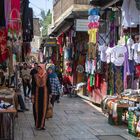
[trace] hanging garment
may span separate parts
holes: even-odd
[[[4,0],[5,6],[5,17],[6,25],[6,29],[8,27],[8,23],[10,18],[11,6],[11,0]]]
[[[88,92],[92,92],[93,91],[93,87],[90,86],[90,78],[89,76],[87,83],[87,90]]]
[[[88,21],[91,22],[98,22],[100,18],[100,16],[96,15],[91,15],[88,17]]]
[[[132,47],[134,43],[133,39],[129,38],[127,41],[128,52],[129,56],[128,54],[129,57],[128,58],[129,60],[133,60],[133,51]]]
[[[98,46],[94,45],[95,44],[90,42],[88,45],[88,59],[95,59],[96,57],[96,51],[97,47]]]
[[[95,83],[95,79],[94,75],[90,75],[90,86],[93,87]]]
[[[9,20],[9,28],[16,31],[19,31],[21,28],[20,13],[20,0],[11,0],[11,10]]]
[[[2,63],[8,58],[8,54],[7,43],[7,32],[5,28],[1,28],[0,31],[0,63]]]
[[[0,27],[5,27],[5,9],[4,0],[0,0]]]
[[[99,8],[92,8],[88,10],[88,15],[98,15],[99,17]]]
[[[98,29],[90,29],[88,30],[89,38],[89,42],[92,43],[96,44],[97,42],[97,35]]]
[[[107,60],[106,52],[107,48],[105,45],[101,45],[103,46],[99,46],[99,51],[101,52],[100,59],[102,62],[106,62]]]
[[[112,47],[110,48],[114,47],[115,43],[115,35],[116,37],[115,32],[115,21],[112,21],[112,22],[110,26],[110,46],[108,47]]]
[[[140,77],[140,65],[136,65],[135,67],[136,71],[135,75],[136,73],[136,77]]]
[[[112,53],[111,51],[112,55],[112,57],[111,62],[115,64],[115,66],[122,66],[124,63],[125,58],[125,54],[127,51],[126,47],[124,46],[116,46],[112,49]]]
[[[137,9],[135,0],[124,0],[123,2],[122,9],[122,13],[123,19],[122,17],[123,21],[122,19],[122,24],[125,28],[130,27],[137,27],[137,26],[139,23],[140,25],[139,20],[140,11]]]
[[[138,50],[139,46],[138,45],[140,44],[136,43],[134,44],[133,44],[132,48],[134,51],[134,59],[137,64],[139,64],[140,62],[140,51]]]
[[[107,79],[108,83],[108,95],[114,95],[114,72],[113,65],[111,62],[108,66],[108,81]]]
[[[111,60],[112,52],[113,48],[108,47],[106,51],[106,57],[108,65],[110,62],[111,64]]]
[[[115,74],[115,81],[114,79],[115,87],[115,92],[114,93],[118,95],[120,95],[123,91],[124,90],[123,85],[123,66],[119,67],[115,66],[114,68]]]
[[[64,59],[68,60],[72,58],[72,47],[66,47],[64,50]]]
[[[100,25],[100,23],[98,22],[89,22],[88,24],[88,28],[91,29],[96,29],[97,28],[98,29]]]
[[[125,54],[124,68],[124,89],[127,89],[127,76],[130,72],[128,59],[129,57],[128,51],[128,47],[126,45],[127,51]]]
[[[96,73],[95,76],[95,88],[99,88],[100,89],[101,88],[102,76],[101,74]]]

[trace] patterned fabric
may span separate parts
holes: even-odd
[[[1,28],[0,31],[0,63],[2,63],[8,58],[8,54],[7,43],[7,32],[5,28]]]
[[[11,5],[11,0],[4,0],[5,4],[5,17],[6,23],[6,27],[8,27],[8,22],[10,17]]]
[[[9,23],[9,27],[14,30],[19,31],[21,27],[20,14],[20,0],[11,0],[11,10]]]
[[[122,92],[124,88],[123,87],[123,67],[116,67],[114,68],[115,72],[115,92],[113,93],[120,94],[122,93],[120,92]]]
[[[52,95],[56,95],[60,94],[62,89],[59,81],[58,77],[54,78],[49,78],[50,83],[51,87],[51,93]]]
[[[113,64],[109,64],[108,69],[108,95],[113,95],[114,93],[114,75]]]

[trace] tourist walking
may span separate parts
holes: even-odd
[[[35,79],[32,84],[33,86],[32,97],[33,109],[33,113],[35,122],[35,126],[36,128],[41,130],[45,130],[45,119],[47,110],[48,100],[47,86],[45,85],[47,85],[46,81],[47,83],[47,75],[45,69],[45,65],[41,64],[38,66],[38,70],[37,74],[36,74],[34,79]]]
[[[48,73],[48,81],[47,79],[48,92],[50,96],[51,100],[50,98],[50,101],[52,105],[53,107],[54,105],[54,104],[57,99],[58,95],[62,94],[62,87],[60,83],[56,73],[55,74],[55,69],[53,67],[49,67],[47,71]]]
[[[24,95],[25,99],[29,99],[29,97],[31,89],[31,85],[30,80],[31,78],[30,73],[30,69],[28,67],[27,63],[24,63],[23,68],[21,71],[21,75],[23,86]],[[27,91],[28,88],[28,93]]]
[[[34,90],[33,87],[34,89],[33,82],[34,80],[35,82],[35,75],[37,74],[38,70],[37,71],[38,67],[38,63],[34,63],[34,67],[31,71],[30,74],[32,78],[32,82],[31,83],[32,88],[31,92],[35,91]]]

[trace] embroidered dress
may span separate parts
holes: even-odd
[[[46,81],[47,81],[46,77],[46,73],[43,77],[41,77],[37,74],[36,73],[35,80],[33,83],[34,91],[32,93],[34,97],[33,111],[35,122],[36,129],[37,128],[44,128],[45,124],[45,119],[47,110],[48,102],[47,84]]]

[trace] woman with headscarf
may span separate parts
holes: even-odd
[[[35,80],[33,81],[33,85],[34,89],[32,93],[33,110],[34,117],[35,121],[35,126],[36,128],[41,130],[45,130],[45,118],[47,110],[48,100],[47,83],[46,84],[47,80],[47,75],[45,70],[45,66],[40,64],[38,67],[38,71],[36,75],[35,76]]]
[[[55,72],[55,68],[51,67],[49,67],[47,71],[48,73],[47,85],[48,87],[48,92],[51,97],[50,103],[51,101],[52,106],[54,106],[54,102],[57,100],[58,94],[59,96],[62,92],[62,88],[57,75]]]

